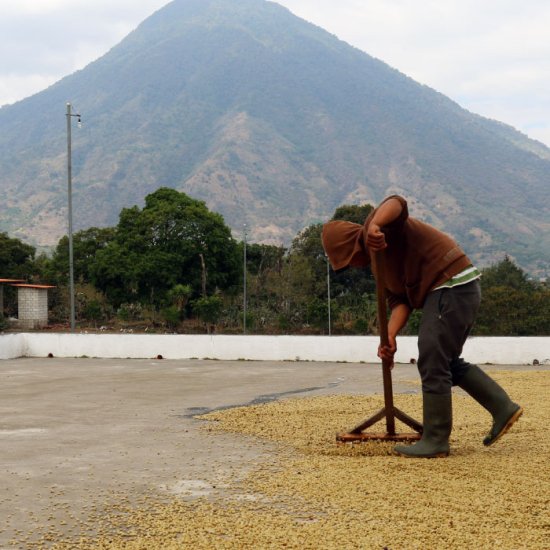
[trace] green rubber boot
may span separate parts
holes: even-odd
[[[508,431],[511,426],[517,421],[524,411],[521,406],[513,402],[503,388],[499,385],[482,370],[477,365],[472,365],[457,385],[465,391],[491,414],[493,418],[493,424],[491,429],[484,439],[483,444],[488,447],[493,444]]]
[[[421,439],[416,443],[412,445],[395,446],[394,450],[397,454],[411,458],[428,458],[445,457],[449,455],[449,438],[452,427],[452,394],[443,395],[423,393],[423,431]]]

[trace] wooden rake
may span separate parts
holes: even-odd
[[[394,406],[391,370],[393,365],[389,362],[383,359],[382,366],[384,397],[384,408],[348,432],[338,434],[336,438],[338,442],[359,442],[375,440],[396,441],[414,441],[420,439],[423,428],[421,424]],[[389,343],[387,321],[387,311],[385,291],[385,259],[383,250],[371,254],[372,268],[377,275],[377,309],[380,338],[380,344],[386,347]],[[364,431],[384,418],[386,422],[386,433],[365,433]],[[414,429],[416,433],[395,433],[395,418]]]

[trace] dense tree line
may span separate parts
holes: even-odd
[[[321,242],[322,223],[303,228],[288,248],[236,241],[220,215],[209,211],[204,203],[172,189],[161,188],[146,197],[144,207],[122,209],[117,227],[88,229],[74,233],[73,242],[78,327],[89,329],[97,328],[157,331],[241,333],[244,325],[244,304],[246,298],[246,327],[248,333],[271,333],[326,334],[330,330],[332,334],[371,334],[377,332],[375,285],[370,271],[353,269],[335,274],[329,267]],[[478,335],[550,335],[550,289],[543,284],[530,281],[527,276],[509,257],[482,271],[483,300],[474,333]],[[51,257],[40,254],[31,246],[0,232],[0,277],[55,284],[56,288],[50,295],[50,319],[53,324],[68,325],[68,237],[61,238]],[[362,223],[373,207],[345,205],[336,210],[332,218]],[[16,297],[13,289],[6,286],[4,316],[15,315]],[[404,331],[413,335],[418,327],[420,313],[415,311]],[[246,245],[246,295],[243,286]]]

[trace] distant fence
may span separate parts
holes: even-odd
[[[11,359],[21,357],[46,357],[50,354],[55,357],[138,358],[191,359],[299,361],[354,362],[379,362],[377,356],[378,336],[289,336],[237,335],[172,335],[37,333],[10,333],[0,335],[0,359]],[[471,337],[466,343],[463,355],[466,360],[480,364],[550,364],[550,337]],[[417,358],[417,337],[399,337],[396,358],[397,363],[409,363]]]

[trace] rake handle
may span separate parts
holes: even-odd
[[[387,310],[385,288],[386,274],[385,257],[384,250],[371,252],[371,256],[372,266],[376,281],[377,307],[378,324],[381,346],[389,346]],[[382,360],[383,383],[387,432],[391,435],[395,435],[395,421],[393,395],[391,371],[392,363],[386,360]]]

